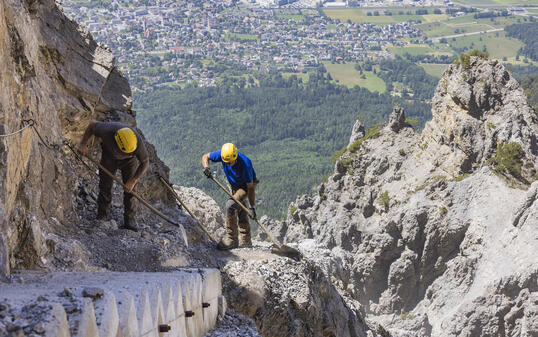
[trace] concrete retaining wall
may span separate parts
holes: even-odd
[[[186,269],[170,273],[55,273],[44,282],[33,282],[17,285],[0,286],[0,291],[4,294],[9,294],[13,305],[24,305],[30,300],[48,294],[51,307],[47,320],[45,337],[68,337],[72,336],[87,337],[201,337],[216,325],[218,315],[224,315],[226,307],[222,293],[220,272],[216,269]],[[75,303],[78,310],[69,310],[71,303]]]

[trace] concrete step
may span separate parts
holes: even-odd
[[[202,268],[188,268],[167,273],[121,273],[111,272],[97,273],[75,272],[48,273],[30,272],[19,274],[20,283],[0,284],[0,297],[14,309],[47,304],[43,318],[38,320],[46,322],[45,335],[49,337],[68,337],[72,336],[87,337],[201,337],[215,326],[219,315],[224,316],[226,308],[225,300],[222,296],[221,276],[218,269]],[[32,317],[27,318],[32,322]]]

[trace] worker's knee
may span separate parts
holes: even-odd
[[[229,199],[226,203],[226,214],[227,216],[231,216],[235,215],[238,208],[238,206],[235,202],[234,200]]]
[[[248,215],[246,211],[242,210],[241,210],[238,215],[239,222],[243,224],[247,224],[249,223],[248,219]]]

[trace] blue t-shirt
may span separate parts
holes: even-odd
[[[254,170],[250,159],[242,153],[238,152],[238,156],[235,164],[232,166],[222,160],[221,154],[221,150],[220,150],[209,153],[209,159],[213,162],[222,162],[222,166],[225,174],[229,182],[232,187],[238,188],[247,183],[254,182],[256,178],[256,174]]]

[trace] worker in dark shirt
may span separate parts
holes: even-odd
[[[255,189],[258,181],[250,159],[245,155],[237,151],[235,145],[231,143],[227,143],[222,146],[221,150],[204,154],[202,158],[202,164],[204,168],[204,173],[208,178],[212,177],[209,162],[221,162],[224,172],[231,187],[232,193],[236,199],[243,203],[248,198],[250,206],[249,208],[254,218],[256,218],[255,205]],[[231,197],[226,204],[226,235],[216,247],[221,250],[226,250],[242,246],[252,246],[250,228],[247,212],[240,207]],[[240,234],[238,241],[238,225]]]
[[[131,193],[138,180],[149,166],[149,160],[146,148],[143,141],[140,136],[133,128],[118,122],[103,122],[91,121],[85,131],[79,146],[79,150],[81,154],[85,155],[87,151],[87,143],[92,135],[101,138],[102,155],[100,163],[114,175],[119,168],[121,171],[122,179],[125,186],[124,193],[124,223],[122,228],[138,231],[136,220],[135,218],[136,214],[133,195]],[[97,220],[107,219],[110,213],[111,193],[113,179],[100,169],[99,174],[99,190]]]

